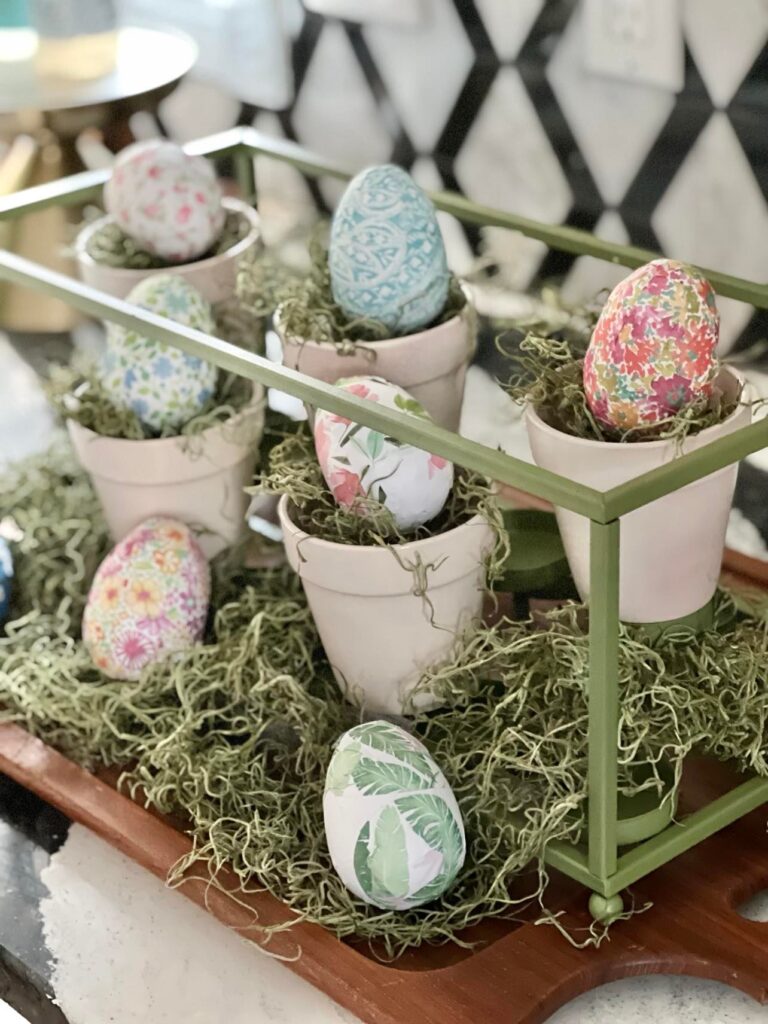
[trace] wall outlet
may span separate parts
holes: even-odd
[[[340,18],[354,22],[388,24],[413,27],[424,23],[426,12],[424,0],[304,0],[304,4],[307,9],[323,15]]]
[[[587,70],[595,74],[613,77],[629,82],[644,83],[676,92],[681,91],[684,85],[684,47],[679,0],[583,0],[584,12],[583,20],[585,64]]]

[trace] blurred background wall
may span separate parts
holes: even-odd
[[[292,89],[260,103],[249,75],[241,73],[241,88],[216,86],[209,69],[185,84],[165,105],[166,129],[188,138],[240,121],[295,139],[353,168],[390,159],[411,169],[422,185],[457,189],[477,200],[541,219],[576,225],[618,241],[626,240],[745,277],[764,280],[768,277],[768,47],[768,2],[761,0],[680,0],[685,62],[682,91],[592,74],[585,67],[585,26],[582,0],[390,0],[390,23],[376,17],[387,5],[368,0],[309,0],[311,6],[361,18],[346,20],[304,9],[296,0],[275,0],[290,46]],[[453,224],[447,227],[454,266],[461,271],[480,248],[499,265],[499,273],[516,289],[553,275],[564,277],[566,297],[579,301],[613,280],[611,268],[563,254],[546,255],[538,243],[491,229],[485,234]],[[336,185],[292,180],[286,170],[261,169],[262,188],[284,193],[296,209],[310,202],[326,210],[338,195]],[[766,323],[741,304],[723,302],[723,347],[745,347],[766,334]],[[146,17],[183,24],[202,0],[157,4],[136,0],[125,5]]]

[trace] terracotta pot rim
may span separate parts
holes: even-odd
[[[468,315],[471,305],[469,294],[465,291],[467,300],[465,306],[454,316],[447,320],[435,325],[401,336],[374,341],[365,341],[355,342],[355,348],[374,352],[381,351],[389,351],[406,346],[423,335],[433,335],[443,330],[454,329],[458,323]],[[276,309],[273,315],[274,326],[281,339],[302,347],[313,347],[319,349],[335,349],[333,343],[325,341],[320,342],[288,334],[284,331],[281,321],[281,314],[283,302]],[[470,357],[476,348],[476,338],[469,353]]]
[[[67,417],[67,426],[82,434],[87,440],[96,439],[104,443],[111,442],[125,450],[141,445],[146,446],[153,445],[155,449],[184,441],[194,442],[202,439],[211,440],[215,435],[246,417],[259,411],[266,403],[266,390],[257,382],[253,382],[253,395],[250,401],[227,420],[214,424],[197,434],[187,435],[180,434],[167,437],[136,439],[113,437],[101,434],[81,424],[73,417]],[[142,451],[147,451],[147,447],[142,447]]]
[[[477,513],[464,522],[437,535],[400,543],[385,545],[368,545],[346,544],[322,539],[306,532],[296,525],[290,514],[290,496],[283,494],[279,500],[278,511],[281,522],[287,522],[296,535],[300,535],[299,545],[309,543],[329,551],[348,552],[356,550],[368,556],[381,555],[390,558],[389,548],[396,548],[398,552],[407,552],[415,548],[423,548],[429,545],[442,545],[447,538],[455,538],[458,534],[481,525],[491,529],[487,521],[481,514]]]
[[[151,274],[176,273],[183,268],[207,269],[224,260],[236,259],[258,242],[261,234],[260,219],[256,210],[243,200],[226,195],[222,200],[222,205],[230,212],[237,212],[250,223],[249,233],[225,251],[206,258],[155,269],[139,268],[113,267],[96,261],[87,251],[87,244],[94,233],[106,224],[114,221],[114,217],[108,213],[81,229],[75,240],[75,254],[78,262],[87,267],[98,267],[106,269],[125,280],[140,274],[142,278]]]
[[[551,426],[539,414],[537,408],[529,404],[525,411],[525,419],[538,430],[551,436],[566,439],[566,443],[580,447],[589,446],[593,448],[600,447],[613,452],[620,450],[631,451],[636,448],[647,450],[659,450],[677,443],[674,438],[670,438],[633,444],[613,441],[602,441],[577,437]],[[749,407],[740,403],[726,419],[686,438],[683,444],[689,441],[707,439],[744,414]],[[744,376],[732,366],[721,365],[717,380],[725,373],[737,381],[743,394],[746,383]]]

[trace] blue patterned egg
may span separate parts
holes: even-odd
[[[13,566],[11,554],[8,543],[0,536],[0,624],[6,619],[9,610],[13,572]]]
[[[333,218],[328,261],[334,299],[347,315],[380,321],[396,335],[412,333],[429,325],[443,310],[448,294],[449,276],[444,245],[432,203],[404,170],[394,165],[370,167],[358,174],[348,185]]]
[[[101,378],[104,389],[117,406],[133,410],[145,426],[158,433],[166,428],[179,428],[202,410],[215,392],[218,370],[216,366],[177,348],[146,337],[134,330],[110,323],[107,328],[106,346],[101,369]],[[156,274],[142,280],[128,295],[127,301],[184,325],[208,333],[215,329],[211,306],[196,288],[179,276],[172,274]]]
[[[340,737],[327,770],[323,803],[325,834],[333,865],[342,882],[354,895],[368,903],[384,909],[405,910],[436,900],[453,885],[465,861],[466,845],[462,815],[448,781],[424,745],[400,727],[384,720],[358,724]]]

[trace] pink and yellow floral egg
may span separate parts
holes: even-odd
[[[640,426],[656,424],[673,416],[679,409],[711,396],[718,367],[715,352],[719,336],[719,318],[712,286],[696,269],[671,259],[657,259],[637,269],[617,285],[608,298],[596,325],[585,357],[583,376],[586,399],[595,419],[606,429],[624,431]]]
[[[143,522],[118,543],[101,564],[93,580],[84,614],[82,632],[84,642],[96,666],[106,675],[114,679],[136,680],[145,667],[188,648],[201,639],[207,616],[210,597],[210,571],[203,552],[188,526],[171,518],[153,517]]]
[[[314,441],[319,464],[328,487],[339,505],[356,509],[365,515],[366,499],[372,499],[389,508],[400,531],[407,533],[432,520],[443,508],[453,485],[454,465],[445,459],[399,441],[385,433],[357,424],[351,419],[318,409],[314,423]],[[419,403],[404,389],[376,377],[357,377],[338,380],[336,384],[349,394],[430,421],[430,416]]]
[[[211,164],[204,157],[189,155],[177,144],[164,140],[151,140],[130,145],[119,153],[110,178],[104,189],[104,205],[123,231],[149,252],[173,263],[183,263],[199,257],[209,249],[221,233],[225,218],[221,188]]]

